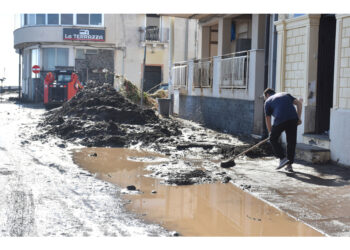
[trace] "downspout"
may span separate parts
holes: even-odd
[[[274,24],[273,33],[273,53],[272,51],[273,58],[272,63],[273,61],[272,70],[272,88],[275,89],[276,87],[276,64],[277,46],[277,36],[276,27]],[[274,16],[273,20],[276,21],[278,21],[278,14],[274,14],[273,16]]]
[[[195,51],[195,59],[199,58],[198,57],[198,53],[197,49],[198,43],[197,45],[198,33],[198,20],[196,21],[195,30],[195,43],[194,47]]]
[[[21,60],[22,52],[21,54],[22,50],[20,48],[19,51],[19,74],[18,72],[19,77],[18,94],[18,98],[20,102],[21,99]]]
[[[269,60],[269,50],[270,32],[270,14],[267,14],[265,20],[265,41],[264,52],[265,50],[264,59],[265,57],[264,64],[264,88],[265,90],[268,86],[268,78]]]
[[[265,51],[264,58],[264,91],[268,86],[268,78],[269,60],[269,51],[270,33],[270,14],[267,14],[265,18],[265,38],[264,53]],[[268,136],[267,131],[266,124],[264,121],[265,115],[263,115],[263,138],[265,138]],[[263,113],[264,111],[264,107],[262,111]]]
[[[174,58],[174,17],[171,17],[170,20],[169,40],[169,75],[168,82],[169,96],[171,100],[170,116],[171,115],[173,115],[174,98],[173,81],[172,69]]]
[[[188,59],[188,39],[189,23],[189,19],[186,19],[185,34],[185,42],[184,57],[184,61],[187,61]]]

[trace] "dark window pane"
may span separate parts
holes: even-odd
[[[57,14],[48,14],[48,24],[59,24],[59,15]]]
[[[45,14],[36,14],[36,23],[37,25],[41,25],[45,24],[45,20],[46,16]]]
[[[73,25],[73,14],[61,14],[61,24],[64,25]]]
[[[89,25],[89,14],[77,14],[77,24],[80,25]]]
[[[102,25],[102,15],[100,14],[90,14],[90,25]]]
[[[27,17],[28,19],[28,14],[24,14],[24,25],[27,25],[28,24]]]

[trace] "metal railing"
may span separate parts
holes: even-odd
[[[212,78],[213,74],[212,65],[212,60],[210,59],[205,59],[201,60],[198,60],[194,61],[193,66],[193,86],[196,88],[202,88],[202,87],[206,88],[210,88],[212,85]]]
[[[142,42],[154,42],[167,43],[169,40],[169,29],[167,28],[160,28],[157,26],[148,26],[146,27],[140,27],[139,30],[141,35],[140,40]]]
[[[186,63],[186,65],[182,64],[183,65],[176,65],[172,67],[172,74],[173,84],[174,88],[179,88],[188,86],[187,85],[187,76],[188,72],[187,71],[188,67]]]
[[[247,88],[248,84],[249,66],[249,51],[242,51],[244,52],[239,52],[232,54],[221,56],[219,62],[221,65],[220,84],[220,88]]]
[[[155,26],[149,26],[147,27],[146,28],[146,41],[160,41],[159,31],[159,27]]]

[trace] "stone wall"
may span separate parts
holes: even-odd
[[[343,19],[342,35],[341,39],[340,54],[340,61],[339,82],[339,108],[350,109],[350,17],[347,17]]]
[[[228,133],[235,134],[242,134],[249,135],[253,133],[254,119],[254,101],[221,98],[198,96],[179,95],[179,116],[182,118],[200,123],[209,128]]]
[[[285,82],[284,91],[289,93],[296,97],[302,97],[304,92],[305,78],[305,51],[306,33],[306,29],[307,28],[303,27],[287,30],[286,34],[287,38],[286,43],[286,52],[285,75]]]

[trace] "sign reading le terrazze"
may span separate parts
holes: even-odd
[[[63,40],[71,40],[90,41],[105,41],[105,30],[89,29],[80,29],[68,28],[64,28],[63,31]]]

